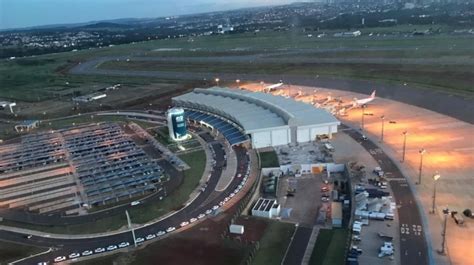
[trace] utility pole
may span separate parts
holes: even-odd
[[[131,230],[134,244],[135,247],[137,247],[136,239],[134,229],[132,225],[131,220],[129,214],[127,210],[125,210],[126,215],[128,224],[128,226]]]
[[[401,162],[403,163],[405,160],[406,145],[406,141],[408,132],[406,131],[405,131],[402,133],[404,137],[403,144],[402,158]]]
[[[384,126],[385,116],[383,115],[380,117],[382,121],[381,132],[380,142],[382,143],[384,139]]]
[[[434,183],[433,193],[432,200],[432,208],[431,213],[434,214],[435,214],[436,197],[436,193],[437,183],[440,177],[441,177],[440,174],[436,173],[433,177]]]
[[[364,131],[364,121],[365,111],[366,105],[363,105],[361,106],[362,110],[361,125],[361,130]]]
[[[442,238],[441,249],[437,252],[441,255],[445,255],[446,236],[447,220],[449,212],[449,209],[447,208],[443,210],[444,217],[442,233]]]
[[[419,170],[418,183],[416,184],[420,185],[421,183],[422,174],[423,164],[423,157],[426,152],[427,151],[423,148],[419,150],[420,155],[420,159]]]

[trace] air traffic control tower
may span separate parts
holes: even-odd
[[[167,118],[169,133],[170,138],[174,140],[175,141],[179,141],[184,140],[188,138],[184,109],[182,108],[172,108],[168,110],[167,114]]]

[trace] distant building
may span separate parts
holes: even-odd
[[[234,31],[234,28],[232,26],[228,26],[218,25],[217,32],[219,34],[223,34]]]
[[[357,30],[358,31],[346,32],[342,32],[336,33],[335,32],[334,37],[356,37],[361,36],[361,31]]]
[[[76,103],[86,103],[94,101],[99,99],[104,98],[107,96],[105,93],[92,93],[92,94],[81,96],[75,97],[71,100]]]
[[[18,132],[28,132],[38,127],[39,125],[39,121],[37,120],[26,120],[17,125],[15,125],[15,131]]]
[[[280,215],[280,211],[281,207],[277,202],[275,199],[271,199],[259,198],[257,202],[253,208],[252,209],[252,216],[255,216],[267,218],[272,218],[277,217]]]

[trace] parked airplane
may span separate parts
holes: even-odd
[[[354,107],[362,106],[367,104],[375,99],[376,90],[375,90],[371,93],[370,97],[362,99],[356,99],[356,97],[352,103]]]
[[[264,87],[264,91],[266,92],[270,92],[283,85],[284,85],[284,83],[280,81],[279,83],[274,84],[267,86]]]

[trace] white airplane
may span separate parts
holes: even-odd
[[[360,99],[354,98],[354,101],[352,103],[353,107],[357,107],[362,106],[367,104],[375,99],[376,90],[374,90],[368,98]]]
[[[267,86],[264,87],[264,91],[266,92],[270,92],[283,85],[285,84],[282,82],[280,82],[278,83]]]

